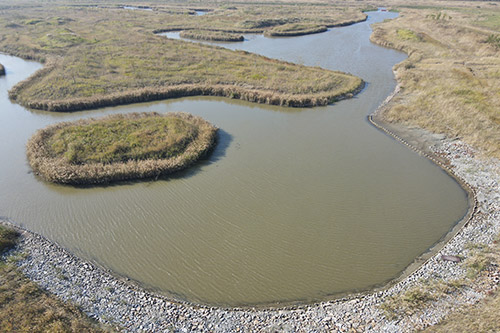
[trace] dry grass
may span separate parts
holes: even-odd
[[[127,10],[116,7],[61,6],[35,2],[27,6],[12,6],[0,11],[0,51],[32,59],[45,60],[46,68],[10,90],[10,98],[27,107],[53,111],[71,111],[113,105],[192,95],[214,95],[285,106],[311,106],[328,104],[340,99],[349,97],[360,89],[363,83],[360,79],[347,74],[282,62],[244,52],[238,52],[210,46],[169,39],[151,33],[160,30],[184,29],[261,31],[265,28],[294,21],[313,20],[322,24],[340,24],[364,19],[365,15],[355,8],[346,10],[331,6],[309,8],[298,6],[245,6],[236,10],[218,7],[208,14],[201,16],[181,14],[160,5],[153,11]]]
[[[275,27],[265,32],[266,36],[281,37],[297,36],[318,33],[322,32],[327,31],[327,27],[319,25],[308,23],[289,23],[291,24],[286,24]]]
[[[436,325],[425,330],[427,332],[500,332],[500,293],[498,289],[490,289],[495,283],[491,281],[491,274],[499,274],[500,254],[500,247],[498,241],[494,245],[490,246],[479,244],[471,244],[468,249],[469,253],[468,257],[463,264],[466,267],[468,278],[476,281],[476,286],[486,285],[488,289],[488,296],[480,302],[472,306],[462,306],[450,315],[446,317],[444,321]]]
[[[190,29],[217,30],[244,33],[262,33],[285,24],[312,24],[329,27],[346,25],[361,21],[366,19],[366,15],[362,13],[365,5],[353,3],[348,6],[342,3],[312,3],[290,2],[286,3],[260,2],[255,4],[245,1],[232,4],[220,5],[216,2],[205,1],[203,5],[211,10],[204,16],[194,16],[174,17],[161,28],[165,31],[171,30]],[[162,11],[162,4],[157,4],[155,9]]]
[[[38,131],[28,142],[27,151],[28,159],[33,169],[47,181],[70,184],[93,184],[124,180],[157,177],[183,169],[191,165],[210,151],[215,144],[217,129],[203,119],[184,113],[172,113],[165,115],[154,113],[134,113],[125,115],[115,115],[98,119],[83,120],[56,124]]]
[[[226,42],[239,42],[244,40],[243,35],[239,34],[225,32],[221,31],[201,30],[185,30],[180,32],[180,37],[185,38],[197,40],[217,41]]]
[[[498,290],[493,294],[491,295],[482,302],[475,306],[469,306],[447,317],[444,322],[429,328],[424,332],[474,332],[478,333],[487,332],[500,332],[500,293]]]
[[[401,294],[395,295],[390,297],[385,300],[381,307],[388,319],[392,320],[400,318],[404,316],[410,316],[421,310],[430,302],[436,301],[455,292],[464,285],[464,281],[451,281],[453,282],[434,281],[430,282],[428,281],[420,283],[420,285],[412,287]]]
[[[102,332],[97,324],[72,305],[64,303],[45,292],[21,274],[13,263],[0,260],[0,331],[5,332]],[[13,230],[0,225],[0,254],[14,245],[18,234]]]
[[[388,122],[400,122],[422,127],[437,133],[444,133],[451,137],[458,137],[480,149],[490,156],[500,157],[500,49],[496,44],[500,25],[494,25],[495,20],[500,21],[500,9],[491,5],[488,11],[470,7],[427,9],[400,8],[400,18],[376,25],[372,40],[382,45],[402,50],[409,54],[409,58],[396,67],[396,76],[402,87],[402,91],[389,105],[383,116]]]

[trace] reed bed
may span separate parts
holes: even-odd
[[[29,108],[57,112],[70,112],[119,105],[191,96],[218,96],[264,104],[275,105],[290,107],[305,107],[322,106],[330,104],[343,99],[350,98],[364,87],[364,82],[359,79],[331,93],[327,92],[311,94],[289,94],[268,90],[250,89],[232,85],[182,85],[169,87],[149,88],[119,92],[107,95],[99,95],[91,97],[71,98],[60,100],[24,100],[20,103]],[[11,99],[16,100],[16,88],[10,94]]]
[[[290,24],[286,24],[278,26],[266,31],[265,35],[273,37],[284,37],[297,36],[318,33],[327,31],[327,27],[323,25],[320,25],[308,23],[292,23]]]
[[[189,39],[210,41],[231,42],[240,42],[244,40],[243,35],[239,34],[230,33],[221,31],[201,30],[184,30],[180,32],[180,37]]]
[[[156,178],[188,167],[207,154],[215,146],[217,128],[201,118],[185,113],[171,113],[164,115],[156,113],[134,113],[123,115],[119,114],[97,119],[89,119],[59,123],[37,131],[27,143],[27,156],[32,169],[46,181],[58,183],[78,185],[100,184],[133,179]]]

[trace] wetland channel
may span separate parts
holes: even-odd
[[[418,257],[450,231],[468,210],[467,194],[458,183],[437,166],[368,124],[366,116],[374,111],[395,88],[392,65],[406,59],[404,54],[372,44],[369,40],[372,23],[395,17],[393,13],[371,12],[367,21],[318,34],[291,38],[271,38],[255,35],[240,43],[218,44],[292,62],[349,72],[366,80],[366,88],[354,98],[325,107],[295,109],[261,105],[223,98],[194,97],[71,113],[57,113],[29,110],[10,102],[7,95],[8,89],[40,68],[40,64],[0,54],[0,62],[7,68],[7,76],[0,78],[0,157],[0,215],[8,217],[17,224],[41,234],[78,255],[169,296],[192,302],[226,306],[263,305],[291,302],[310,302],[382,284],[397,276]],[[188,170],[158,181],[133,182],[101,187],[77,188],[46,183],[31,173],[25,154],[25,143],[36,130],[56,122],[121,113],[185,111],[202,117],[221,128],[218,145],[210,157]]]

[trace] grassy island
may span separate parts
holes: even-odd
[[[122,115],[115,115],[98,119],[89,119],[56,124],[38,131],[29,141],[27,145],[28,160],[34,171],[48,181],[69,184],[96,184],[124,180],[156,177],[174,172],[188,167],[212,149],[216,140],[216,128],[201,118],[184,113],[173,113],[162,115],[155,113],[133,113]]]
[[[5,69],[3,65],[1,63],[0,65],[0,76],[5,75]]]
[[[269,30],[265,34],[266,36],[279,37],[297,36],[318,33],[322,32],[327,31],[327,27],[323,25],[312,24],[304,23],[292,23],[290,24],[286,24],[275,27]]]
[[[200,30],[185,30],[180,33],[180,37],[189,39],[200,40],[212,41],[229,42],[240,42],[244,40],[243,35],[239,34],[232,33],[220,31]]]

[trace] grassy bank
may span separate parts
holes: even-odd
[[[123,115],[115,115],[99,119],[82,120],[74,122],[59,123],[38,131],[29,141],[27,145],[28,160],[34,171],[48,181],[69,184],[87,184],[108,183],[114,181],[156,177],[174,172],[186,168],[208,153],[215,145],[217,129],[203,119],[184,113],[162,115],[155,113],[135,113]]]
[[[409,54],[409,58],[401,64],[395,67],[397,80],[401,84],[402,90],[389,104],[383,115],[386,121],[420,126],[436,133],[443,133],[451,137],[457,137],[480,149],[490,156],[500,157],[500,88],[499,83],[500,47],[497,43],[497,36],[500,36],[500,9],[494,4],[482,4],[486,8],[466,7],[464,2],[459,4],[463,7],[417,8],[400,8],[400,15],[397,19],[376,25],[372,38],[375,43],[402,50]],[[440,5],[453,5],[453,3],[444,3]]]
[[[10,92],[11,99],[27,107],[52,111],[69,111],[160,99],[196,95],[212,95],[285,106],[308,106],[323,105],[351,96],[363,85],[360,79],[347,74],[282,62],[251,54],[169,39],[151,33],[162,30],[181,30],[260,31],[294,21],[305,21],[320,25],[339,24],[366,19],[360,8],[344,9],[333,6],[283,6],[273,5],[257,6],[247,5],[233,9],[211,4],[213,10],[202,16],[187,15],[158,4],[153,11],[127,10],[113,5],[96,7],[84,6],[60,6],[36,3],[6,7],[0,13],[0,51],[45,62],[46,66],[42,71],[14,87]]]
[[[21,274],[11,260],[11,256],[0,260],[0,331],[5,332],[102,332],[97,324],[72,305],[64,303],[45,292]],[[18,237],[18,233],[0,224],[0,255],[15,245]]]
[[[292,23],[290,24],[284,24],[266,31],[266,36],[278,37],[282,37],[297,36],[318,33],[322,32],[327,31],[327,27],[314,24],[298,23]]]
[[[239,34],[232,33],[219,31],[201,30],[185,30],[180,32],[180,37],[185,38],[197,40],[215,41],[228,42],[239,42],[244,40],[243,35]]]

